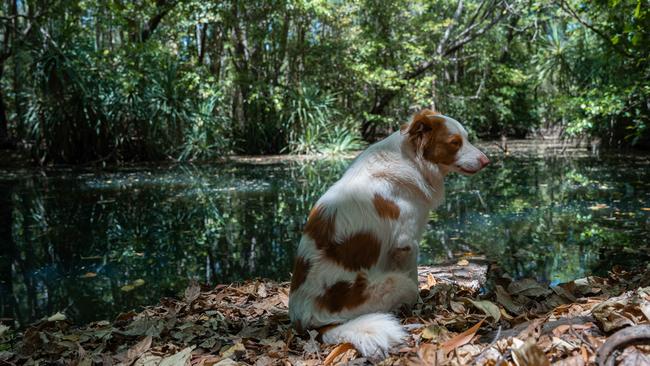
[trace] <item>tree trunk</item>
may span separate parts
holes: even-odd
[[[4,100],[4,95],[3,88],[0,88],[0,148],[5,147],[9,144],[10,139],[8,129],[8,121],[5,101]],[[0,63],[0,79],[1,81],[4,71],[4,59]]]
[[[0,254],[0,318],[14,318],[16,309],[14,300],[12,274],[11,266],[13,250],[14,247],[12,233],[12,207],[11,203],[12,183],[10,182],[0,183],[0,224],[0,242],[3,243],[3,248]]]
[[[199,23],[195,27],[197,47],[197,59],[198,57],[197,64],[199,65],[203,65],[205,56],[205,49],[207,28],[207,24]]]
[[[373,105],[371,109],[370,114],[374,115],[379,116],[383,115],[386,109],[394,97],[397,95],[398,91],[392,90],[377,90],[377,96]],[[364,140],[368,142],[374,142],[376,139],[376,124],[372,120],[366,119],[362,124],[361,133]]]

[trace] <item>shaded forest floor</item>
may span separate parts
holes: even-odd
[[[607,277],[589,277],[550,287],[530,279],[512,281],[507,278],[497,278],[486,284],[487,265],[482,258],[468,257],[445,266],[420,268],[420,283],[422,302],[400,316],[410,335],[406,343],[380,363],[384,365],[468,365],[585,365],[610,360],[625,365],[650,365],[650,267],[632,272],[614,267]],[[240,284],[222,285],[209,289],[191,283],[182,299],[164,299],[157,305],[119,315],[113,322],[101,321],[74,328],[60,312],[18,333],[0,324],[0,365],[68,364],[75,365],[112,364],[135,365],[286,365],[363,364],[371,362],[362,358],[348,345],[322,345],[315,340],[316,333],[296,335],[290,327],[287,313],[288,283],[254,280]]]

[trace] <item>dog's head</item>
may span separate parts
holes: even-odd
[[[473,175],[490,163],[486,155],[468,141],[468,133],[458,121],[428,109],[424,109],[415,115],[411,123],[402,127],[402,133],[407,134],[409,142],[414,145],[417,155],[434,164],[442,165],[445,169],[467,175]]]

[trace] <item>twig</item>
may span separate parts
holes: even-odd
[[[495,336],[489,345],[484,348],[474,359],[473,364],[478,364],[478,363],[482,358],[488,349],[492,348],[495,345],[499,338],[501,333],[502,328],[500,324],[497,331],[497,332]]]
[[[569,325],[569,329],[574,336],[575,336],[584,344],[590,349],[592,353],[595,353],[596,351],[592,345],[590,344],[592,343],[587,342],[582,335],[573,328],[573,323],[570,323]]]

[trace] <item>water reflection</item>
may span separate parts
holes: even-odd
[[[111,318],[117,313],[140,305],[156,303],[160,297],[178,295],[191,277],[212,284],[257,277],[288,279],[294,250],[307,213],[320,194],[339,176],[349,162],[340,160],[262,165],[240,164],[126,168],[98,173],[85,171],[0,172],[0,318],[14,318],[20,325],[63,310],[77,322]],[[649,259],[650,212],[641,209],[650,207],[650,160],[646,157],[607,156],[602,158],[524,157],[497,159],[493,167],[470,179],[455,177],[449,180],[447,202],[431,216],[430,227],[422,244],[422,264],[441,261],[458,251],[480,251],[497,261],[500,267],[512,276],[530,276],[559,282],[590,273],[604,271],[614,263],[640,263]]]

